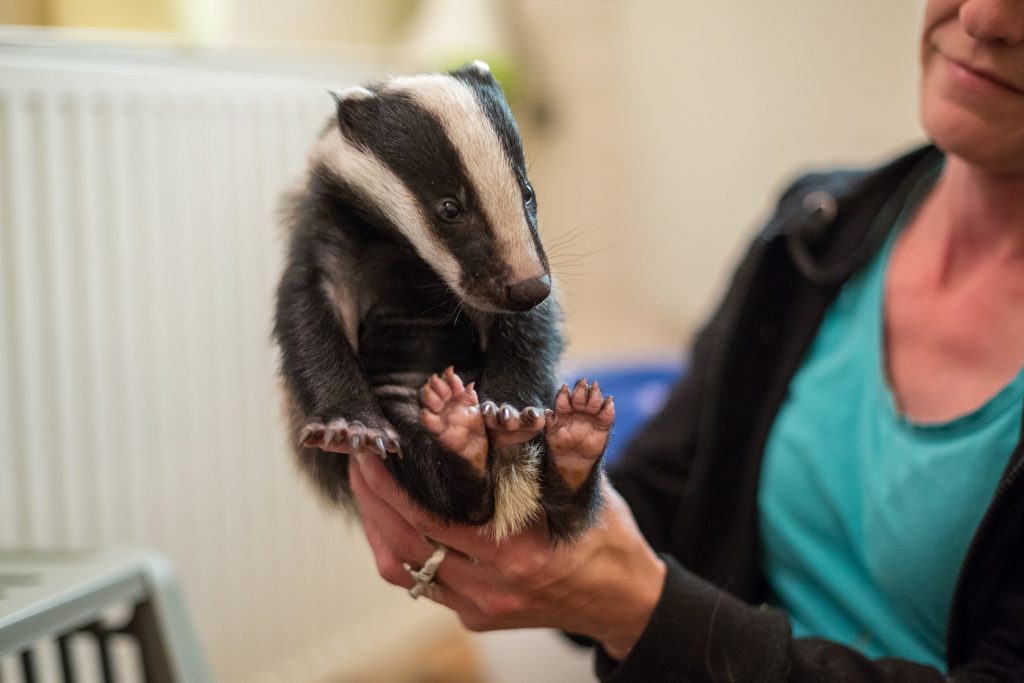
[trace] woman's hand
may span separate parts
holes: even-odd
[[[474,631],[546,626],[588,636],[600,642],[611,656],[622,660],[640,636],[659,598],[666,568],[643,539],[624,500],[605,479],[602,483],[605,502],[598,523],[573,543],[554,544],[547,533],[545,519],[538,519],[530,528],[498,545],[475,527],[448,525],[413,504],[398,486],[378,457],[365,455],[350,458],[350,482],[362,513],[362,524],[382,577],[390,583],[409,589],[415,583],[403,566],[404,562],[420,568],[433,551],[427,537],[451,548],[437,572],[436,583],[428,587],[425,596],[454,610],[467,628]]]

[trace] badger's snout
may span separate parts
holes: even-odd
[[[551,283],[550,276],[546,274],[538,277],[529,278],[508,286],[507,291],[508,308],[514,311],[527,311],[544,301],[549,295],[551,291]]]

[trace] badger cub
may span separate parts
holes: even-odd
[[[285,270],[278,289],[275,330],[300,463],[330,500],[351,503],[346,456],[361,450],[383,457],[392,474],[414,501],[447,521],[490,526],[498,540],[525,526],[544,506],[554,538],[570,539],[589,524],[598,505],[597,464],[605,448],[615,408],[595,384],[556,387],[554,376],[562,346],[548,263],[537,232],[536,199],[528,179],[520,137],[501,90],[486,64],[477,62],[452,73],[403,77],[334,94],[337,111],[311,150],[304,186],[288,198],[287,219],[290,242]]]

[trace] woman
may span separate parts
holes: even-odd
[[[597,669],[603,681],[820,679],[830,675],[850,680],[1019,680],[1024,674],[1024,451],[1020,436],[1024,387],[1024,0],[928,0],[922,40],[921,121],[934,144],[869,173],[838,172],[804,177],[783,195],[776,214],[751,248],[719,310],[697,339],[688,376],[612,473],[607,498],[603,521],[573,546],[551,547],[542,522],[498,548],[471,529],[447,528],[408,503],[374,457],[354,458],[352,481],[381,575],[399,586],[414,584],[402,564],[421,565],[432,551],[424,536],[453,547],[426,595],[454,610],[470,630],[548,626],[587,636],[598,644]]]

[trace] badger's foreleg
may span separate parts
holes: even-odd
[[[304,448],[318,448],[325,451],[351,455],[363,450],[368,450],[384,458],[390,453],[396,453],[401,457],[398,436],[391,428],[370,427],[357,420],[350,421],[339,417],[324,423],[318,418],[307,420],[300,431],[299,442]]]
[[[296,258],[288,266],[278,289],[275,332],[281,351],[281,368],[289,403],[294,441],[300,463],[310,474],[321,491],[332,501],[350,501],[345,459],[325,456],[322,450],[350,453],[361,447],[379,452],[396,451],[401,447],[394,429],[384,416],[338,319],[336,309],[323,289],[321,272]]]

